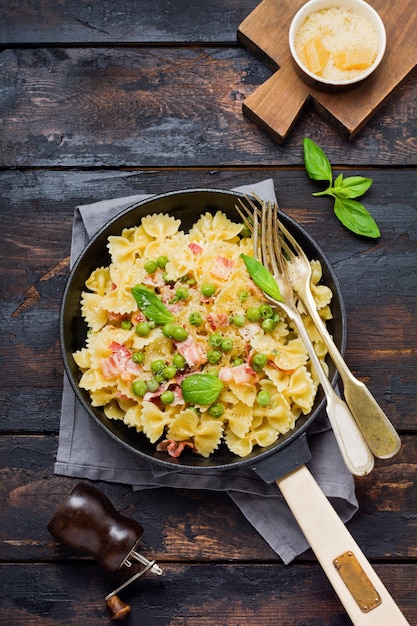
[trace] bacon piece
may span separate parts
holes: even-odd
[[[190,448],[195,453],[195,447],[191,442],[185,441],[176,441],[171,439],[169,440],[165,440],[157,444],[156,450],[164,452],[167,451],[170,456],[174,458],[178,458],[184,450],[186,448]]]
[[[142,283],[145,285],[155,287],[162,287],[165,283],[164,278],[163,280],[164,274],[164,270],[158,268],[152,275],[148,274],[143,278]]]
[[[233,367],[224,367],[220,368],[218,376],[219,379],[225,382],[233,382],[237,385],[254,385],[258,380],[258,374],[246,363],[241,364],[241,365]]]
[[[131,321],[133,324],[137,324],[139,323],[147,320],[146,316],[144,315],[142,311],[139,310],[132,315]]]
[[[203,249],[200,245],[195,242],[190,242],[188,245],[189,249],[196,255],[200,255],[203,251]]]
[[[101,367],[104,378],[110,379],[119,376],[124,380],[130,380],[141,372],[140,367],[132,361],[132,355],[130,350],[123,344],[114,341],[108,346],[113,353],[108,357],[101,360]]]
[[[229,326],[229,318],[227,314],[223,313],[211,313],[207,316],[207,320],[211,328],[214,330],[218,328],[223,327],[223,328]]]
[[[169,406],[181,405],[185,404],[183,399],[182,390],[178,383],[180,382],[175,378],[165,382],[160,385],[158,389],[154,392],[146,392],[143,398],[144,400],[155,403],[166,390],[170,389],[174,394],[174,401]]]
[[[202,348],[194,339],[190,334],[185,341],[181,342],[176,342],[176,347],[179,353],[183,356],[187,363],[187,365],[191,368],[199,366],[207,362],[207,358],[205,352]]]
[[[120,322],[124,320],[128,320],[129,318],[129,314],[123,313],[117,313],[109,311],[108,314],[108,320],[111,321],[118,321]]]
[[[233,267],[233,260],[222,256],[218,256],[210,272],[215,277],[219,279],[224,281],[228,279],[232,271]]]

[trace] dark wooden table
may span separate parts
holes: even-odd
[[[110,624],[103,598],[118,583],[93,561],[57,546],[45,527],[55,509],[77,480],[54,475],[63,374],[58,335],[59,306],[68,271],[71,230],[74,206],[107,198],[196,187],[229,188],[272,176],[282,208],[304,225],[326,252],[340,280],[348,315],[347,360],[355,374],[367,383],[401,435],[403,446],[394,460],[379,461],[370,476],[355,480],[360,508],[348,527],[412,625],[417,624],[417,422],[416,417],[417,271],[417,88],[414,75],[407,78],[355,139],[348,144],[312,110],[307,110],[282,147],[242,116],[241,101],[271,75],[268,69],[235,41],[238,24],[258,5],[256,0],[169,1],[63,0],[59,3],[3,0],[0,9],[1,191],[1,487],[0,623],[9,625]],[[164,580],[146,577],[123,596],[133,607],[127,623],[151,626],[225,626],[277,624],[288,626],[346,626],[351,623],[310,550],[285,567],[224,493],[164,489],[135,494],[129,486],[98,483],[119,511],[142,522],[145,529],[141,552],[156,559],[165,570]],[[323,147],[337,172],[371,176],[374,182],[365,199],[383,234],[378,241],[360,239],[344,229],[333,215],[331,200],[311,197],[318,186],[307,178],[302,161],[302,138],[306,135]]]

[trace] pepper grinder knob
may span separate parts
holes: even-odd
[[[65,501],[59,506],[47,527],[52,536],[61,543],[82,553],[93,556],[100,565],[107,571],[117,571],[133,553],[144,531],[143,527],[136,521],[126,517],[117,512],[108,498],[95,486],[85,482],[79,482],[71,491]]]

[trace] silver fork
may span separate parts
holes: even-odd
[[[258,209],[249,198],[245,198],[252,208],[253,214],[243,202],[240,203],[249,219],[243,216],[253,235],[254,255],[274,276],[278,283],[284,302],[278,301],[265,294],[269,302],[275,306],[280,308],[295,325],[308,353],[326,397],[326,411],[342,456],[347,467],[352,474],[362,476],[368,474],[374,466],[374,458],[362,435],[345,402],[337,395],[325,373],[294,302],[294,293],[282,259],[282,255],[278,233],[277,210],[276,206],[268,202],[262,202],[260,232],[259,228]]]
[[[278,222],[279,229],[284,237],[281,237],[281,245],[284,252],[284,259],[292,286],[301,299],[327,348],[332,360],[340,374],[343,383],[345,399],[363,435],[374,455],[380,458],[390,458],[398,452],[401,446],[401,441],[395,429],[367,387],[352,374],[318,313],[317,308],[310,287],[312,271],[309,260],[298,243],[281,221]]]

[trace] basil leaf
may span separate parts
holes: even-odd
[[[254,283],[265,293],[275,300],[283,302],[283,299],[280,292],[279,287],[273,275],[265,268],[263,264],[253,257],[250,257],[242,253],[240,256],[243,260],[250,276]]]
[[[343,186],[343,175],[342,173],[335,179],[334,184],[334,190],[336,191],[337,188],[342,188]]]
[[[372,184],[372,179],[359,176],[350,176],[352,177],[347,177],[343,180],[341,185],[336,187],[336,179],[334,187],[335,194],[341,197],[352,199],[363,195],[369,188]]]
[[[215,376],[211,376],[207,374],[191,374],[182,381],[181,386],[183,398],[186,403],[202,405],[209,405],[216,401],[224,386],[223,382]]]
[[[334,205],[334,213],[344,226],[356,234],[372,238],[378,238],[380,235],[380,231],[374,219],[362,204],[354,200],[348,199],[336,198]]]
[[[310,178],[314,180],[327,180],[331,185],[333,177],[331,165],[327,157],[320,147],[316,145],[313,141],[305,137],[303,141],[304,158],[305,168]]]
[[[173,320],[174,316],[165,306],[159,296],[158,296],[153,292],[139,285],[134,286],[132,289],[132,294],[134,297],[140,310],[144,313],[146,317],[157,324],[164,324]]]

